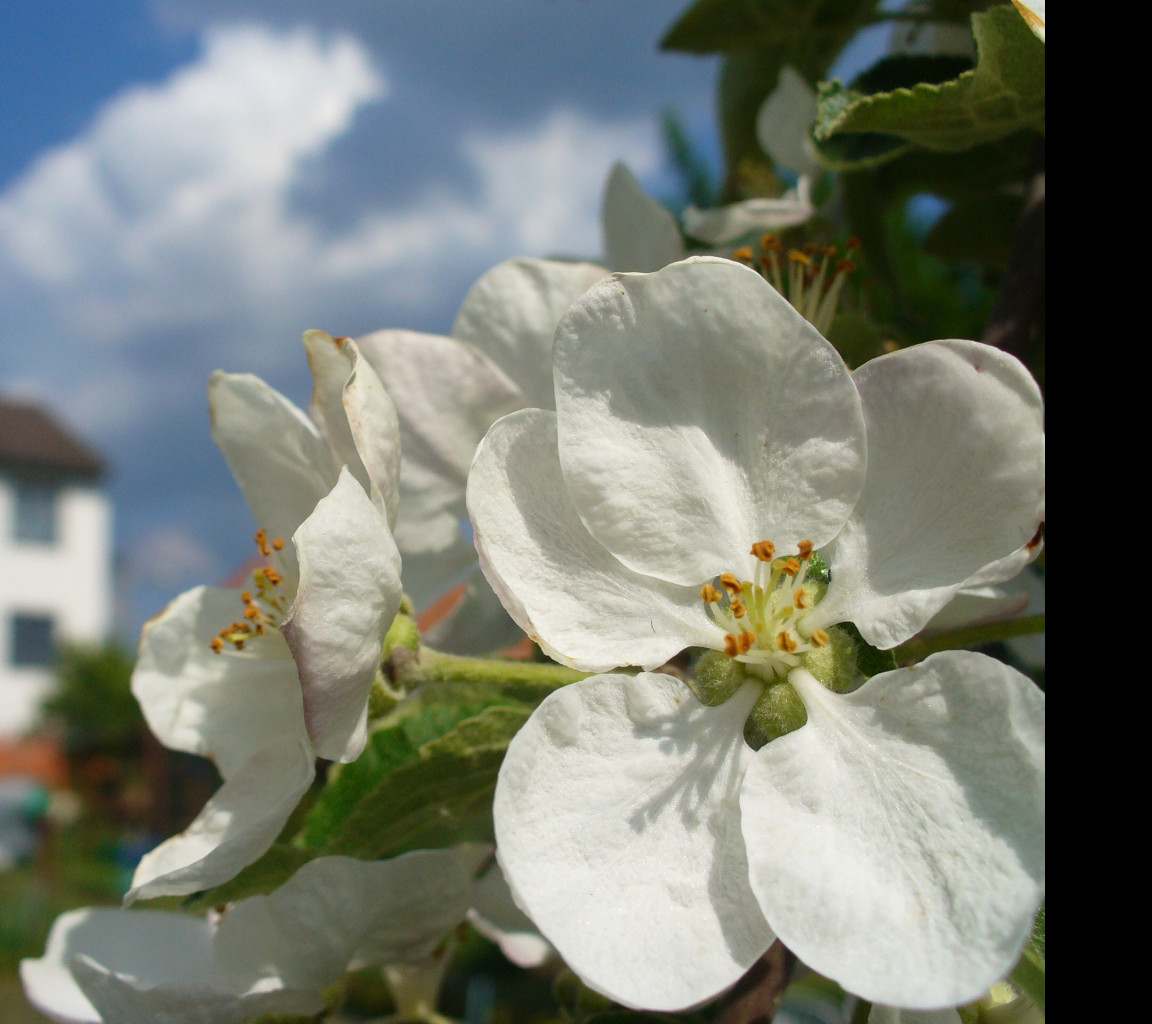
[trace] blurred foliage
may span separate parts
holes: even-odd
[[[100,646],[70,645],[61,650],[55,673],[55,687],[41,707],[44,717],[62,724],[67,751],[71,754],[84,754],[96,751],[111,754],[125,754],[138,751],[144,734],[145,722],[138,703],[131,692],[130,681],[135,659],[116,640],[109,640]]]

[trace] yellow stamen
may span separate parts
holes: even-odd
[[[221,653],[224,645],[222,639],[218,637],[212,639],[210,645],[211,649],[217,654]]]
[[[798,588],[793,596],[793,600],[796,608],[802,610],[811,607],[811,602],[807,593],[803,588]]]
[[[810,639],[813,646],[819,648],[827,646],[830,642],[830,637],[828,633],[821,629],[817,629],[813,631]]]
[[[805,560],[811,557],[814,548],[813,541],[805,539],[799,542],[798,549],[800,559]]]
[[[723,596],[722,592],[709,582],[703,586],[701,590],[701,597],[706,604],[715,604],[720,602]]]
[[[747,608],[743,600],[738,597],[733,597],[730,604],[730,608],[733,615],[738,619],[744,617],[747,613]]]
[[[272,541],[272,545],[275,551],[279,551],[284,548],[285,542],[283,538],[277,538]]]
[[[743,589],[740,580],[734,575],[730,573],[726,573],[721,576],[720,580],[721,584],[728,593],[733,596],[739,595]]]
[[[756,635],[750,631],[744,630],[736,640],[737,646],[740,654],[746,654],[755,645],[756,639]]]
[[[733,634],[726,634],[724,638],[725,652],[729,657],[735,657],[740,653],[737,639]]]
[[[754,255],[752,249],[747,246],[739,248],[732,253],[732,260],[751,266],[754,261]]]
[[[800,561],[792,556],[784,560],[780,566],[780,571],[789,576],[795,576],[799,571],[801,567]]]
[[[794,653],[798,646],[796,640],[787,631],[782,631],[777,635],[776,642],[779,649],[787,653]]]
[[[763,562],[769,562],[775,557],[775,545],[771,542],[766,540],[752,544],[751,553],[758,559]]]

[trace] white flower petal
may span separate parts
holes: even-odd
[[[202,984],[162,984],[155,987],[131,977],[109,971],[93,958],[78,955],[72,962],[72,972],[89,1000],[99,1011],[100,1019],[110,1024],[247,1024],[267,1014],[316,1014],[324,1008],[325,1002],[318,993],[285,990],[237,995]]]
[[[629,571],[587,533],[569,500],[556,453],[555,414],[539,410],[523,410],[497,421],[481,444],[469,478],[468,503],[481,564],[488,581],[518,624],[553,656],[567,664],[593,671],[630,663],[655,668],[689,645],[722,646],[723,633],[708,617],[697,590],[677,586]]]
[[[197,984],[211,981],[216,976],[210,950],[210,932],[205,919],[157,911],[128,911],[111,908],[85,908],[63,914],[53,922],[42,958],[21,960],[20,973],[27,999],[36,1009],[60,1022],[98,1022],[101,1017],[75,982],[68,965],[71,958],[79,954],[94,957],[108,969],[159,983]]]
[[[615,271],[651,272],[685,257],[686,253],[679,227],[674,217],[664,206],[648,195],[629,168],[620,161],[613,165],[606,183],[601,204],[601,224],[608,265]]]
[[[774,931],[804,963],[866,999],[911,1008],[954,1006],[977,998],[1012,967],[1027,936],[1044,887],[1044,696],[1024,675],[980,654],[955,651],[936,655],[913,668],[877,675],[850,696],[832,694],[801,669],[789,675],[808,709],[807,725],[762,747],[746,772],[740,803],[753,889]]]
[[[239,901],[223,916],[212,947],[219,970],[233,990],[287,986],[317,991],[340,979],[347,970],[398,963],[417,963],[430,955],[448,932],[462,921],[467,910],[472,878],[454,849],[414,851],[386,861],[363,861],[347,857],[324,857],[305,864],[275,892]]]
[[[966,588],[958,592],[949,603],[932,617],[924,628],[924,633],[932,633],[1011,618],[1023,611],[1029,602],[1029,595],[1025,592],[1008,593],[998,587],[988,587]]]
[[[496,418],[523,405],[519,389],[489,360],[473,348],[451,338],[403,330],[385,330],[363,336],[356,343],[396,403],[402,443],[401,502],[396,539],[406,563],[405,585],[411,595],[422,586],[418,579],[415,584],[406,558],[410,553],[443,551],[460,540],[458,522],[464,514],[464,495],[468,469],[480,438]]]
[[[523,639],[524,632],[509,615],[496,595],[478,570],[469,580],[458,604],[441,620],[424,631],[423,636],[424,642],[434,649],[464,655],[482,655],[512,647]]]
[[[409,596],[418,612],[422,612],[457,586],[467,583],[480,576],[476,551],[471,539],[460,533],[460,523],[453,523],[458,535],[453,543],[438,551],[404,552],[403,557],[403,581],[405,593]],[[400,523],[404,524],[404,509],[402,505]],[[403,552],[399,536],[396,542]],[[466,514],[461,499],[462,515]]]
[[[536,927],[515,903],[511,890],[498,863],[494,863],[474,884],[471,891],[471,906],[467,915],[469,921],[478,932],[497,944],[508,959],[519,967],[534,967],[545,963],[554,953],[553,947],[539,933]]]
[[[713,245],[728,243],[754,232],[778,231],[804,223],[816,212],[811,203],[808,178],[801,178],[796,189],[791,189],[778,199],[755,198],[712,209],[703,209],[690,205],[683,212],[684,231],[690,236]]]
[[[810,137],[810,130],[817,117],[818,112],[815,92],[803,77],[791,66],[786,66],[780,70],[777,86],[760,108],[756,122],[756,135],[761,146],[777,167],[790,171],[800,176],[814,173],[820,169]]]
[[[743,723],[759,690],[751,685],[719,708],[704,708],[681,682],[665,675],[596,676],[560,689],[545,700],[510,744],[497,784],[494,806],[498,857],[519,904],[587,985],[628,1006],[660,1010],[682,1009],[712,997],[738,980],[774,939],[750,892],[736,796],[751,752],[742,739]]]
[[[400,558],[385,520],[346,468],[337,483],[293,536],[300,567],[300,581],[296,596],[281,628],[299,670],[306,727],[317,755],[333,760],[350,761],[358,757],[366,741],[366,701],[381,660],[384,636],[398,611],[401,599]]]
[[[313,330],[305,333],[304,340],[314,378],[312,415],[320,424],[338,462],[347,466],[392,527],[395,523],[399,504],[400,448],[399,424],[395,407],[374,370],[350,338],[335,339],[324,332]]]
[[[832,584],[816,615],[824,622],[851,619],[870,643],[888,649],[912,636],[982,569],[1015,553],[1035,536],[1044,516],[1044,443],[1041,396],[1035,382],[1018,360],[996,348],[969,341],[939,341],[919,345],[868,361],[853,374],[864,402],[868,433],[868,476],[863,493],[842,533],[824,553],[832,568]]]
[[[298,675],[287,646],[276,631],[248,641],[243,653],[227,647],[218,655],[208,645],[218,631],[243,615],[240,591],[199,586],[178,596],[162,613],[144,625],[137,663],[132,676],[132,689],[155,736],[168,748],[211,757],[225,779],[230,777],[249,757],[275,738],[297,732],[303,713]]]
[[[840,355],[756,272],[729,260],[698,256],[647,275],[615,275],[592,288],[565,316],[557,330],[555,360],[560,456],[569,493],[590,533],[631,569],[675,583],[698,586],[719,573],[752,570],[751,544],[770,539],[783,554],[805,538],[820,546],[838,533],[864,484],[865,432],[859,397]]]
[[[210,378],[208,392],[213,436],[246,498],[258,525],[275,538],[288,538],[335,483],[339,470],[328,445],[305,414],[259,378],[248,374],[227,374],[217,370]]]
[[[125,903],[166,895],[186,895],[224,883],[263,854],[274,841],[314,778],[314,756],[300,723],[300,736],[288,735],[259,750],[227,779],[184,832],[172,837],[142,858],[133,878],[133,886],[125,898]]]
[[[605,269],[591,264],[519,258],[500,263],[482,276],[467,294],[454,324],[452,334],[458,340],[472,345],[491,359],[519,387],[525,406],[549,409],[555,408],[551,370],[553,339],[557,323],[566,310],[587,288],[607,274]]]

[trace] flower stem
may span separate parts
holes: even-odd
[[[993,622],[946,631],[929,636],[915,638],[895,648],[894,653],[898,664],[905,664],[921,660],[931,654],[941,651],[979,646],[1014,637],[1044,633],[1045,615],[1041,613],[1004,621]]]
[[[551,690],[588,677],[591,673],[582,672],[552,663],[490,659],[450,655],[422,646],[415,653],[403,648],[394,651],[390,664],[392,677],[409,692],[421,684],[431,682],[464,683],[489,683],[530,687]]]

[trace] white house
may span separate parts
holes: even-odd
[[[0,738],[16,738],[36,724],[39,704],[50,687],[54,655],[60,641],[102,641],[111,631],[113,613],[112,518],[110,502],[102,487],[104,468],[101,458],[42,409],[28,403],[0,400]]]

